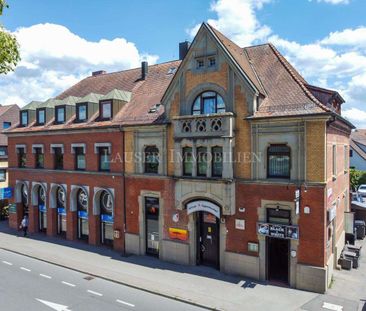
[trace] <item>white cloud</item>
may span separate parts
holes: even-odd
[[[360,128],[366,128],[366,112],[362,110],[355,108],[350,108],[352,109],[343,110],[342,115],[351,122],[356,125]]]
[[[141,60],[146,60],[151,64],[156,63],[158,56],[140,53],[134,43],[128,41],[123,38],[116,38],[112,40],[101,39],[97,42],[91,42],[74,34],[66,27],[59,25],[46,23],[17,29],[14,34],[16,35],[21,47],[21,55],[22,59],[17,68],[14,72],[2,77],[0,81],[0,104],[11,104],[15,103],[22,106],[32,100],[44,100],[56,95],[86,76],[90,75],[92,71],[99,70],[114,71],[132,68],[140,65]]]
[[[263,40],[269,36],[272,30],[266,25],[261,25],[256,16],[256,11],[262,8],[264,4],[271,2],[273,0],[219,0],[212,3],[210,9],[217,14],[217,19],[209,19],[207,22],[214,27],[223,33],[240,46],[247,46],[252,44],[259,40]],[[188,30],[189,34],[193,37],[198,30],[200,25],[196,25],[192,29]]]
[[[360,28],[352,29],[346,29],[342,31],[332,32],[325,38],[321,41],[322,44],[327,45],[335,45],[344,46],[357,47],[366,48],[366,27],[358,27]]]
[[[350,2],[350,0],[317,0],[317,2],[322,2],[331,4],[335,5],[340,4],[349,4]]]

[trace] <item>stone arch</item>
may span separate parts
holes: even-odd
[[[70,211],[72,212],[77,211],[77,194],[79,189],[81,189],[85,191],[87,193],[88,197],[88,204],[90,199],[89,194],[89,186],[76,185],[72,185],[71,187],[70,196]]]
[[[65,209],[67,205],[67,186],[64,184],[58,184],[52,183],[50,186],[50,208],[57,208],[57,190],[60,186],[64,191],[65,195]]]
[[[197,200],[206,200],[211,202],[219,206],[220,206],[221,214],[222,215],[224,203],[223,201],[214,195],[210,193],[193,192],[186,195],[181,198],[181,202],[179,207],[178,208],[182,210],[186,208],[186,205],[190,202]]]
[[[38,201],[38,195],[39,187],[42,187],[45,193],[45,208],[47,208],[47,185],[46,183],[36,182],[32,182],[31,200],[31,204],[34,206],[38,206],[39,202]]]
[[[29,181],[21,181],[17,180],[16,183],[14,191],[15,195],[14,194],[15,199],[15,203],[22,203],[22,196],[21,189],[22,191],[22,187],[24,184],[26,188],[28,193],[28,206],[30,202],[29,195]]]
[[[93,206],[93,215],[100,215],[100,197],[103,191],[105,191],[111,195],[112,199],[112,214],[114,217],[115,200],[114,193],[114,189],[108,188],[106,188],[94,187]]]

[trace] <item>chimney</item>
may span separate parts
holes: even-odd
[[[148,73],[148,63],[147,61],[143,61],[141,64],[141,79],[144,80],[145,80],[146,77]]]
[[[104,74],[106,74],[106,71],[102,70],[98,70],[100,71],[96,71],[92,72],[92,76],[98,76]]]
[[[188,41],[183,41],[185,42],[180,42],[179,45],[179,59],[182,60],[183,60],[186,55],[188,52],[190,46],[190,42]]]

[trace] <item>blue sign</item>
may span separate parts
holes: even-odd
[[[65,208],[59,208],[57,209],[58,213],[58,214],[65,215],[66,215],[66,211]]]
[[[37,207],[39,207],[39,211],[42,212],[46,212],[46,208],[44,204],[42,204]]]
[[[88,213],[85,211],[78,211],[78,217],[80,218],[87,219],[88,217]]]
[[[114,221],[114,219],[112,215],[105,214],[101,214],[101,221],[104,222],[108,222],[113,223]]]
[[[5,188],[0,188],[0,200],[12,198],[13,188],[9,187]]]

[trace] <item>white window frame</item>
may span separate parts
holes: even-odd
[[[36,153],[35,149],[37,148],[41,148],[42,154],[44,154],[44,145],[42,144],[32,144],[32,153],[34,154]]]
[[[97,154],[99,153],[99,148],[104,147],[108,148],[108,153],[111,154],[111,150],[112,146],[111,143],[95,143],[94,146],[94,153]]]
[[[71,153],[74,154],[75,154],[75,148],[81,147],[82,149],[83,147],[83,151],[86,156],[86,144],[84,143],[74,143],[72,144],[71,145]]]
[[[51,144],[50,146],[51,150],[51,154],[54,154],[55,152],[55,150],[53,149],[57,148],[61,148],[61,151],[63,155],[64,153],[64,145],[62,144]]]

